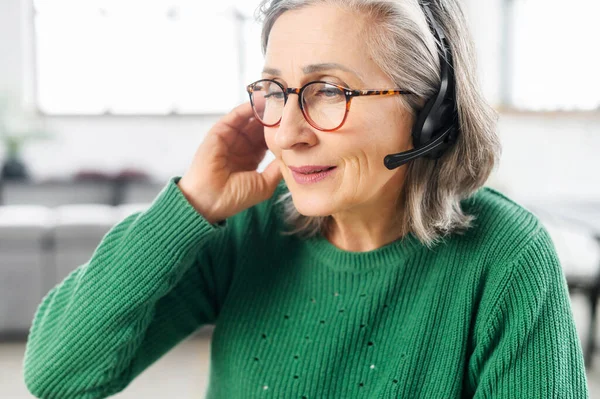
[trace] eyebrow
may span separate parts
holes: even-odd
[[[335,63],[321,63],[319,64],[313,64],[306,66],[302,68],[304,74],[308,74],[332,70],[339,70],[347,72],[352,73],[358,77],[359,79],[363,80],[361,76],[355,71],[341,64]],[[278,69],[265,66],[262,73],[265,73],[276,76],[281,76],[281,71]]]

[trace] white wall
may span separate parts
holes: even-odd
[[[160,117],[135,118],[131,117],[58,117],[48,118],[49,125],[58,133],[55,141],[33,143],[26,149],[25,156],[34,176],[39,179],[70,174],[81,168],[97,168],[111,173],[126,167],[143,168],[160,180],[184,172],[204,134],[216,120],[216,117]],[[500,120],[499,131],[504,147],[502,162],[491,182],[518,199],[539,198],[551,198],[600,199],[600,187],[597,176],[600,166],[600,158],[596,153],[600,148],[600,114],[578,114],[549,115],[526,113],[503,113]],[[18,93],[25,104],[32,104],[33,98],[30,7],[27,0],[1,0],[0,5],[0,88],[10,89]],[[500,74],[501,57],[500,0],[466,0],[468,16],[476,42],[479,57],[481,81],[487,98],[495,105],[501,97]]]
[[[597,175],[600,170],[600,158],[597,153],[600,149],[600,113],[531,113],[505,112],[500,114],[498,130],[503,146],[503,154],[500,166],[490,182],[517,199],[553,199],[600,200],[600,180]],[[502,97],[501,79],[503,50],[502,45],[502,0],[465,0],[467,15],[475,41],[478,55],[480,81],[487,99],[493,104],[500,104]]]
[[[0,4],[0,90],[9,90],[12,92],[18,92],[22,90],[23,82],[22,70],[24,46],[21,31],[23,26],[22,22],[23,16],[21,10],[21,5],[19,0],[3,0]]]

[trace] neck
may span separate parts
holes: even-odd
[[[377,249],[397,240],[403,236],[403,226],[401,213],[394,200],[390,206],[384,207],[378,206],[365,209],[354,210],[332,215],[327,225],[326,238],[334,245],[343,250],[354,252],[365,252]]]

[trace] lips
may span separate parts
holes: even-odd
[[[322,181],[335,174],[336,168],[335,166],[319,165],[308,165],[300,167],[288,167],[291,171],[293,177],[296,182],[301,185],[308,185]]]
[[[289,169],[293,171],[294,172],[302,174],[312,174],[316,173],[325,172],[335,168],[335,166],[313,165],[305,165],[307,166],[295,167],[289,166]]]

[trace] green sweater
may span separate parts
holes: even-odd
[[[476,226],[462,235],[454,235],[430,251],[412,235],[370,252],[357,253],[340,250],[321,236],[305,240],[280,233],[284,228],[277,199],[286,187],[281,183],[274,197],[219,224],[210,224],[186,201],[173,176],[146,211],[132,214],[114,226],[102,239],[90,260],[76,269],[46,295],[37,310],[29,334],[24,363],[24,378],[29,391],[40,398],[104,398],[120,391],[161,356],[205,324],[215,324],[207,398],[229,399],[244,398],[526,398],[588,398],[582,352],[574,324],[565,279],[551,240],[539,221],[531,214],[492,189],[484,188],[462,203],[466,212],[477,216]]]

